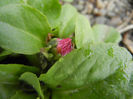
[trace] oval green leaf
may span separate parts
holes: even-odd
[[[114,43],[116,43],[116,44],[120,42],[121,38],[121,36],[119,32],[115,29],[112,27],[108,27],[110,26],[99,24],[97,24],[92,27],[95,37],[95,41],[98,42]]]
[[[84,44],[92,42],[94,42],[94,38],[95,40],[94,35],[92,29],[88,20],[85,16],[79,14],[76,21],[75,36],[75,41],[77,48],[81,48]]]
[[[73,32],[74,34],[75,28],[75,24],[77,15],[77,11],[76,10],[72,5],[67,4],[63,6],[62,9],[59,21],[60,21],[59,28],[58,26],[59,30],[59,37],[64,38],[69,37]]]
[[[5,49],[10,50],[13,52],[17,53],[26,54],[34,54],[40,51],[40,47],[41,48],[44,46],[45,42],[48,32],[50,32],[50,28],[48,24],[47,20],[45,16],[35,9],[25,5],[12,4],[10,5],[5,6],[1,8],[0,9],[0,42],[0,46]]]
[[[87,95],[86,91],[90,95],[94,92],[95,94],[95,90],[93,91],[93,85],[96,90],[97,88],[98,87],[99,93],[100,95],[100,90],[104,87],[109,91],[107,93],[111,92],[107,89],[111,87],[111,84],[115,86],[117,89],[114,88],[113,94],[111,95],[116,96],[115,91],[118,91],[118,96],[123,93],[125,93],[120,90],[126,91],[127,89],[128,84],[130,80],[131,72],[132,68],[130,64],[129,64],[132,59],[132,57],[128,51],[127,51],[123,48],[118,47],[117,45],[111,44],[110,43],[106,44],[102,43],[104,44],[96,44],[80,49],[75,50],[73,51],[69,54],[62,58],[52,66],[52,67],[47,73],[40,76],[40,80],[47,84],[49,87],[53,89],[53,92],[58,93],[59,91],[60,95],[62,93],[69,95],[67,92],[71,94],[77,90],[77,94],[80,90],[84,90],[83,95],[84,93]],[[76,95],[81,95],[81,97],[77,99],[81,99],[82,95],[80,93]],[[107,81],[107,85],[106,86],[106,82],[104,86],[104,83],[106,81]],[[68,98],[66,99],[70,99],[72,98]],[[99,84],[98,83],[101,85],[97,86]],[[102,90],[101,92],[103,95]],[[89,98],[92,99],[94,98]]]
[[[62,99],[66,99],[67,96],[67,99],[87,99],[85,98],[92,99],[132,99],[133,95],[132,92],[133,94],[133,84],[132,86],[133,81],[130,79],[132,67],[133,65],[133,61],[130,65],[129,63],[128,66],[123,69],[124,68],[120,68],[112,75],[111,75],[105,79],[94,83],[92,83],[87,86],[82,87],[71,90],[60,91],[54,90],[53,91],[52,99],[57,99],[61,98]],[[131,84],[128,83],[130,82]]]
[[[75,37],[75,40],[77,48],[81,48],[81,47],[85,45],[83,44],[92,43],[97,43],[101,42],[110,43],[114,43],[118,44],[119,43],[121,39],[121,35],[120,34],[117,30],[112,27],[110,27],[106,25],[99,25],[101,24],[94,25],[91,29],[90,23],[89,23],[87,18],[86,18],[82,15],[78,15],[78,17],[76,21]]]
[[[58,19],[60,15],[61,9],[61,3],[60,5],[59,0],[22,0],[24,3],[30,5],[39,10],[45,15],[46,15],[50,24],[52,28],[55,28],[58,22]]]

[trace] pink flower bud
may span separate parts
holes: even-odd
[[[64,56],[72,51],[72,45],[71,41],[73,41],[69,38],[63,39],[59,39],[59,37],[57,40],[58,44],[57,45],[57,49],[58,53],[59,53],[63,56]]]

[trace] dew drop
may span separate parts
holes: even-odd
[[[114,57],[114,52],[113,48],[109,48],[111,49],[108,49],[108,55],[112,57]]]
[[[92,50],[88,49],[87,48],[84,52],[84,56],[86,57],[87,55],[88,57],[92,54]]]

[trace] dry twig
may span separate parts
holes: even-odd
[[[127,25],[128,25],[128,24],[131,20],[133,17],[133,11],[132,11],[128,18],[126,18],[128,19],[124,21],[126,22],[122,22],[124,23],[117,27],[118,31],[119,30],[123,28]]]
[[[121,34],[128,31],[133,29],[133,24],[129,25],[126,27],[122,29],[118,29],[119,33]]]

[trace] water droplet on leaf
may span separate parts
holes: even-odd
[[[92,53],[93,51],[89,49],[86,49],[84,52],[84,56],[87,57],[88,56],[89,57]]]
[[[112,57],[114,56],[114,52],[113,48],[109,48],[111,49],[108,49],[108,55]]]

